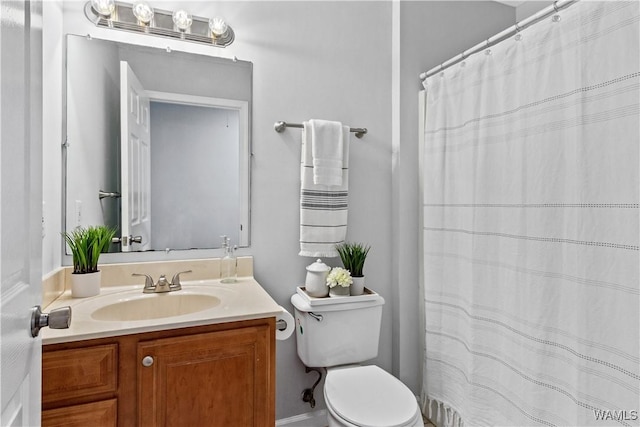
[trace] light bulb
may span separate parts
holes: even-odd
[[[94,10],[100,15],[108,17],[114,12],[115,8],[115,0],[91,0],[91,5]]]
[[[132,8],[133,13],[136,18],[141,22],[145,24],[149,24],[152,19],[154,15],[154,11],[147,2],[140,0],[133,3]]]
[[[184,31],[188,30],[192,23],[192,16],[185,10],[181,9],[173,12],[173,21],[175,25],[179,30]]]
[[[212,33],[215,37],[219,37],[223,36],[227,33],[228,29],[228,25],[225,20],[221,17],[214,17],[209,20],[209,27]]]

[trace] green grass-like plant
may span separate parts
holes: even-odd
[[[353,243],[346,242],[336,245],[336,247],[345,269],[349,270],[353,278],[354,277],[363,277],[363,269],[366,258],[371,246],[360,243]]]
[[[98,271],[98,261],[101,253],[107,251],[117,229],[100,225],[102,226],[90,226],[86,228],[78,228],[70,232],[62,233],[71,250],[74,269],[73,274],[84,274]]]

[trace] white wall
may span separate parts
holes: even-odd
[[[345,1],[293,2],[289,1],[197,2],[164,1],[161,8],[174,9],[179,5],[201,16],[225,15],[236,32],[236,42],[225,50],[153,37],[95,28],[82,14],[83,1],[65,2],[64,32],[155,46],[230,58],[234,56],[254,62],[252,193],[252,240],[250,252],[255,258],[255,276],[277,302],[292,311],[289,297],[304,280],[305,266],[314,260],[298,256],[300,131],[292,128],[280,134],[273,131],[273,122],[280,120],[299,122],[312,118],[339,120],[349,125],[369,128],[369,133],[361,140],[353,138],[350,155],[350,206],[348,239],[373,245],[366,266],[367,285],[386,297],[379,354],[375,363],[401,377],[417,392],[420,372],[420,339],[418,319],[417,246],[417,93],[420,88],[418,74],[515,22],[513,9],[490,2],[401,2],[398,17],[392,15],[392,1]],[[313,383],[316,374],[307,375],[297,357],[294,339],[277,343],[277,382],[276,415],[279,419],[310,411],[310,406],[300,400],[301,391]],[[54,94],[49,102],[48,114],[51,121],[63,120]],[[46,179],[59,180],[59,168],[45,166]],[[44,253],[54,260],[60,256],[53,247],[46,247]],[[317,388],[316,399],[320,409],[323,405],[321,388]],[[392,44],[392,31],[402,29],[399,40]],[[52,196],[49,210],[62,209]],[[45,273],[55,267],[55,262],[44,269]],[[391,75],[394,63],[399,74]],[[326,260],[329,264],[338,265],[338,260]]]

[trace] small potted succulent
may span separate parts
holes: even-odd
[[[356,243],[345,242],[335,246],[338,252],[345,269],[349,271],[353,279],[353,283],[351,286],[351,295],[363,295],[365,283],[363,269],[370,247],[371,246],[360,243]]]
[[[349,271],[343,268],[339,267],[334,267],[329,273],[326,280],[327,284],[329,288],[329,294],[331,297],[344,296],[350,296],[350,287],[353,282],[351,275]]]
[[[101,253],[106,251],[111,243],[117,229],[100,225],[102,226],[90,226],[86,228],[77,228],[70,232],[62,233],[68,245],[71,250],[73,262],[73,272],[71,276],[71,285],[72,297],[86,297],[98,295],[100,292],[100,287],[101,275],[98,269],[98,261]]]

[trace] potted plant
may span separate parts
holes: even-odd
[[[343,268],[339,267],[334,267],[329,273],[327,277],[326,282],[329,288],[329,295],[333,297],[340,296],[350,296],[350,287],[353,282],[349,271]]]
[[[71,283],[72,297],[86,297],[98,295],[100,292],[100,285],[101,275],[98,269],[98,261],[101,253],[107,250],[117,229],[100,225],[102,226],[90,226],[86,228],[78,228],[70,232],[62,233],[72,252],[73,266],[73,272],[71,276]]]
[[[362,295],[364,292],[364,276],[363,272],[364,264],[370,248],[370,246],[360,243],[355,243],[346,242],[336,245],[336,247],[345,269],[349,270],[353,279],[353,283],[351,286],[351,295]]]

